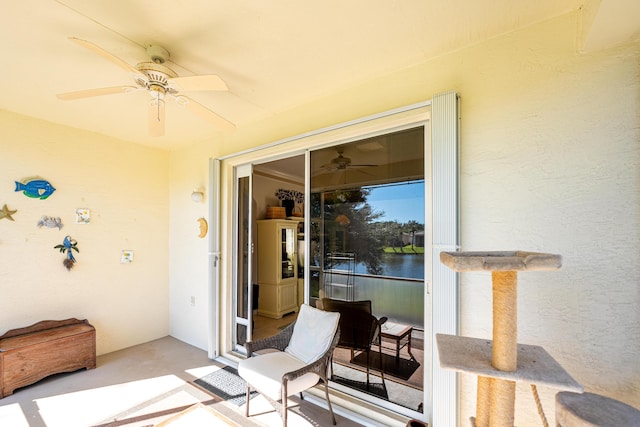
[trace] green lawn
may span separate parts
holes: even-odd
[[[404,254],[424,254],[424,247],[420,247],[409,245],[402,247],[385,247],[384,250],[385,253]]]

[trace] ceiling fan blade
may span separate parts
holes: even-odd
[[[228,86],[218,75],[198,75],[196,76],[177,77],[168,79],[170,85],[175,87],[181,91],[202,91],[206,90],[211,91],[228,91]]]
[[[185,96],[178,96],[176,99],[177,104],[182,107],[208,121],[212,122],[219,128],[223,130],[235,130],[235,125],[194,100]]]
[[[69,40],[99,55],[120,67],[126,71],[131,73],[138,77],[142,77],[146,82],[149,79],[143,73],[123,60],[108,52],[91,42],[77,38],[73,37],[69,37]]]
[[[311,176],[319,176],[331,173],[338,171],[338,169],[337,168],[327,167],[322,167],[314,171],[312,171]]]
[[[152,98],[149,104],[148,113],[148,118],[149,132],[151,136],[156,137],[164,136],[165,132],[165,104],[164,99],[160,98]]]
[[[138,89],[139,88],[128,86],[118,86],[114,87],[97,88],[77,91],[59,94],[56,95],[58,99],[65,100],[73,100],[91,97],[123,93],[127,93]]]
[[[338,170],[339,169],[336,164],[326,163],[317,168],[314,173],[319,174],[334,172]]]

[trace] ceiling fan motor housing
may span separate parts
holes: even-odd
[[[331,159],[331,163],[333,163],[337,165],[338,169],[344,169],[351,164],[351,159],[343,156],[342,152],[339,152],[339,156],[336,158]]]
[[[161,46],[153,45],[149,45],[146,49],[147,53],[153,62],[157,64],[162,64],[169,59],[169,52]]]
[[[148,82],[141,78],[136,76],[136,83],[140,86],[149,90],[165,93],[167,92],[172,93],[178,93],[175,89],[169,86],[169,82],[168,79],[177,77],[177,74],[169,68],[161,64],[152,62],[143,62],[136,65],[136,68],[148,78]]]

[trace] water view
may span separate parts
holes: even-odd
[[[411,255],[405,254],[394,254],[386,253],[382,255],[382,267],[383,271],[381,276],[407,278],[420,279],[424,279],[424,254]],[[355,273],[360,274],[368,274],[365,263],[357,262],[355,266]],[[335,269],[347,269],[346,265],[336,265]]]

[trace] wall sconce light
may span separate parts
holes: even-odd
[[[194,189],[191,195],[191,197],[192,201],[198,203],[202,203],[204,199],[204,190],[200,189]]]

